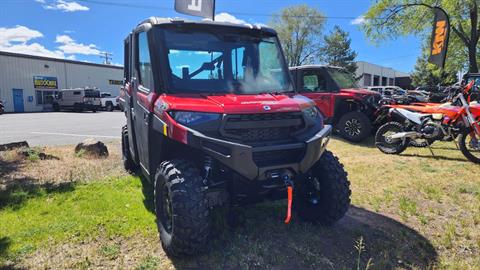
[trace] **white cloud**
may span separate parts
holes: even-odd
[[[58,50],[53,51],[49,50],[42,45],[38,43],[28,43],[35,39],[43,37],[42,33],[36,30],[30,29],[27,27],[19,25],[11,28],[0,28],[0,50],[15,53],[27,54],[31,55],[42,56],[57,58],[64,58],[64,53]]]
[[[350,22],[352,23],[350,24],[355,25],[360,25],[366,23],[366,21],[367,21],[363,15],[361,15]]]
[[[88,44],[88,45],[80,43],[76,43],[70,36],[66,35],[57,35],[56,40],[55,42],[61,44],[58,48],[63,52],[66,54],[71,54],[92,55],[97,55],[101,53],[98,49],[96,45],[92,44]]]
[[[16,27],[10,28],[0,28],[0,46],[9,46],[13,44],[11,43],[25,43],[33,39],[43,37],[42,33],[38,31],[30,29],[24,26],[17,25]]]
[[[37,2],[41,4],[42,4],[43,8],[49,10],[59,10],[65,12],[66,12],[86,11],[90,10],[90,8],[86,6],[84,6],[74,1],[57,0],[53,2],[48,2],[48,4],[46,0],[34,0]]]
[[[215,16],[215,21],[220,22],[224,22],[236,24],[245,24],[247,23],[243,20],[239,19],[232,15],[228,13],[223,13],[220,13]]]

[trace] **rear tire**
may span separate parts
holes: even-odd
[[[310,170],[302,182],[296,183],[295,192],[295,197],[293,201],[293,205],[294,209],[298,214],[301,219],[310,222],[326,225],[332,225],[343,217],[346,213],[350,205],[350,194],[351,196],[350,184],[343,166],[331,151],[325,151],[321,158]]]
[[[167,255],[173,257],[190,256],[199,253],[205,249],[209,233],[209,213],[208,202],[203,191],[203,182],[200,172],[193,163],[185,160],[179,160],[165,161],[160,164],[155,175],[154,190],[154,200],[157,219],[157,224],[163,249]]]
[[[134,174],[139,170],[138,166],[133,159],[129,147],[128,129],[127,126],[123,126],[125,127],[122,127],[122,156],[124,168],[128,173]]]
[[[337,125],[337,128],[342,137],[347,140],[353,142],[360,142],[366,139],[371,134],[372,126],[370,119],[362,112],[353,111],[345,114],[340,119]]]
[[[106,110],[110,112],[112,112],[114,109],[114,107],[112,103],[110,102],[106,104]]]
[[[463,155],[470,161],[477,164],[480,164],[480,151],[477,152],[477,156],[474,155],[469,148],[471,146],[467,144],[473,143],[470,141],[472,140],[468,141],[467,140],[472,137],[470,135],[472,131],[471,129],[467,129],[461,133],[458,137],[459,141],[459,147]],[[478,141],[477,144],[478,146]]]
[[[398,139],[390,141],[386,138],[386,134],[390,132],[396,133],[405,131],[403,125],[397,122],[388,122],[379,128],[375,136],[375,144],[380,151],[386,154],[399,154],[406,150],[410,143],[410,138],[403,139]]]

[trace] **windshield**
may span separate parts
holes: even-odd
[[[353,75],[341,69],[331,68],[327,68],[328,72],[334,81],[335,81],[339,88],[344,89],[359,88],[355,79]]]
[[[273,37],[256,37],[246,34],[234,33],[223,30],[208,31],[202,30],[189,30],[181,29],[167,29],[164,36],[168,55],[170,83],[169,92],[186,93],[204,92],[211,93],[222,93],[253,94],[292,91],[291,81],[277,39]]]

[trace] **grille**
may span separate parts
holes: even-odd
[[[304,151],[303,147],[298,149],[280,150],[273,151],[257,152],[253,152],[253,159],[256,164],[260,167],[265,166],[271,166],[291,163],[295,163],[299,162],[304,155]]]
[[[225,117],[225,122],[223,132],[223,136],[243,142],[248,143],[285,140],[291,140],[294,133],[300,130],[304,127],[303,115],[300,113],[274,113],[272,114],[257,114],[235,115],[229,115]]]

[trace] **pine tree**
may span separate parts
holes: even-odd
[[[329,35],[324,37],[324,45],[320,51],[319,57],[321,61],[329,65],[341,67],[345,69],[352,74],[355,74],[357,67],[355,60],[357,53],[351,49],[351,40],[348,33],[342,30],[339,26],[335,26],[333,30]]]

